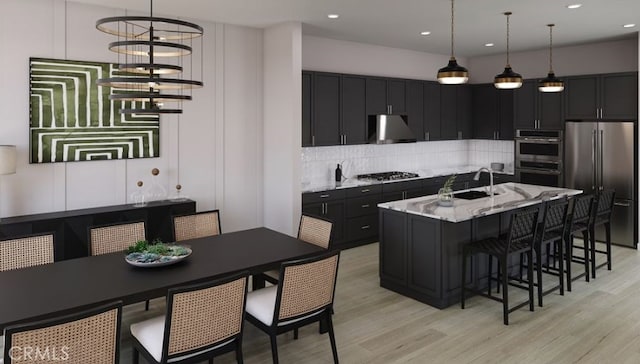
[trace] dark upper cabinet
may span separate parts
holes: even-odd
[[[367,114],[371,115],[392,113],[395,114],[406,113],[406,80],[371,77],[367,77],[366,88]]]
[[[493,84],[472,85],[472,103],[473,125],[473,137],[476,139],[497,139],[497,133],[500,124],[498,91]]]
[[[342,75],[341,107],[342,111],[341,118],[341,131],[343,144],[363,144],[367,143],[367,122],[366,99],[366,77],[347,75]]]
[[[427,81],[423,83],[424,87],[424,140],[441,140],[441,97],[440,84],[432,81]]]
[[[470,85],[440,85],[440,139],[446,140],[461,139],[470,139],[472,136],[472,114],[471,110],[472,104],[472,93]]]
[[[470,85],[456,85],[457,91],[456,118],[456,122],[458,130],[457,139],[472,139],[472,91]]]
[[[498,90],[499,118],[499,125],[497,131],[497,139],[504,140],[514,140],[514,90]]]
[[[424,83],[420,81],[408,81],[406,85],[406,111],[408,124],[418,142],[425,140],[425,129],[424,124],[425,112],[425,96]]]
[[[313,103],[312,112],[313,117],[312,121],[313,139],[312,144],[315,146],[324,146],[341,144],[340,124],[340,82],[341,76],[337,74],[319,73],[314,73],[312,88],[313,89],[312,96]]]
[[[566,113],[565,118],[571,120],[605,119],[614,120],[636,120],[638,116],[638,81],[637,72],[621,73],[568,77],[565,82]]]
[[[522,87],[513,91],[513,125],[515,129],[564,129],[563,106],[563,92],[549,93],[538,92],[538,79],[524,80]]]
[[[312,110],[311,112],[312,104],[312,74],[308,72],[303,72],[302,75],[302,147],[308,147],[313,145],[312,128]]]

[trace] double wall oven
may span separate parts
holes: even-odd
[[[556,187],[562,187],[564,183],[563,174],[563,132],[559,130],[517,130],[515,144],[515,170],[516,180],[522,183],[542,185]]]

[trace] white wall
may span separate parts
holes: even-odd
[[[302,68],[307,70],[370,75],[393,77],[428,80],[436,80],[438,69],[447,65],[450,56],[367,44],[348,41],[337,40],[305,35],[302,40]],[[463,57],[457,57],[459,64],[467,67],[467,59]]]
[[[264,72],[264,111],[263,115],[264,127],[263,167],[264,173],[264,225],[269,228],[294,235],[297,229],[301,211],[301,105],[302,101],[301,88],[301,42],[301,23],[290,22],[273,26],[264,30]]]
[[[114,9],[58,0],[1,0],[0,6],[0,54],[0,121],[3,127],[0,136],[0,144],[16,144],[18,151],[18,170],[15,175],[1,176],[0,217],[127,203],[137,180],[143,180],[148,187],[151,183],[151,168],[160,168],[159,182],[170,194],[178,181],[183,187],[183,194],[197,201],[198,210],[220,208],[223,230],[228,231],[262,225],[261,143],[262,139],[262,30],[194,20],[204,28],[204,88],[193,92],[193,101],[184,103],[184,113],[180,116],[162,115],[160,158],[112,161],[62,163],[33,165],[28,163],[29,137],[29,71],[28,67],[29,57],[39,57],[110,62],[117,62],[117,56],[107,50],[107,44],[115,39],[96,30],[95,21],[100,18],[125,14],[126,9]],[[200,54],[193,54],[194,68],[199,69]]]
[[[634,71],[638,71],[638,39],[630,39],[565,47],[553,47],[553,66],[555,74],[559,77],[575,75]],[[547,76],[549,68],[549,53],[548,49],[510,54],[510,62],[514,71],[519,73],[525,78],[538,78]],[[506,60],[506,54],[470,58],[468,66],[471,83],[492,83],[495,76],[503,71]]]

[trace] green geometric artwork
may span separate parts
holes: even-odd
[[[112,101],[108,98],[110,93],[120,92],[107,87],[97,87],[96,79],[125,75],[114,64],[106,63],[35,58],[30,58],[30,163],[38,163],[159,157],[159,115],[120,114],[119,108],[145,108],[145,102],[125,101]]]

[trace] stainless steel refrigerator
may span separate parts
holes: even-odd
[[[565,184],[567,188],[581,189],[586,193],[594,193],[601,189],[615,189],[615,201],[612,217],[612,243],[636,248],[637,234],[637,197],[636,193],[637,163],[635,159],[635,122],[600,121],[600,122],[581,121],[577,122],[566,122],[565,145]],[[604,229],[600,228],[596,233],[596,239],[600,241],[604,240]]]

